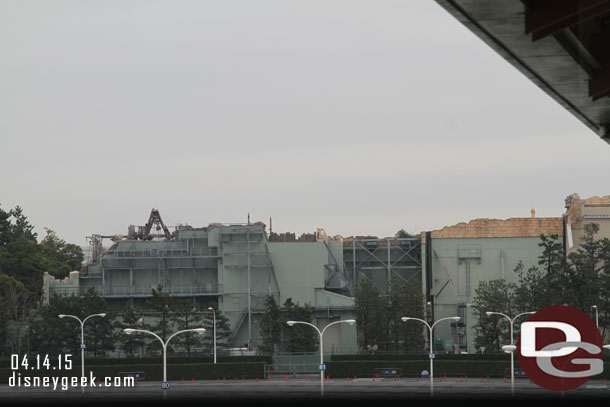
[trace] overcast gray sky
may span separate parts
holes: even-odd
[[[164,1],[0,0],[0,205],[6,210],[20,204],[42,237],[47,226],[72,243],[85,244],[85,235],[126,233],[128,224],[144,225],[152,208],[158,208],[167,225],[184,223],[202,227],[211,222],[245,222],[250,211],[252,221],[273,219],[273,231],[310,232],[321,226],[330,234],[388,236],[403,228],[413,233],[480,218],[527,217],[534,206],[538,216],[561,216],[565,196],[576,191],[584,197],[609,194],[610,147],[431,0],[324,0]]]

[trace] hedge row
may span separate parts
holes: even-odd
[[[409,361],[337,361],[327,362],[327,375],[331,377],[371,377],[375,375],[376,369],[384,368],[391,369],[400,369],[400,376],[407,377],[416,377],[420,375],[423,370],[429,371],[429,360]],[[434,360],[434,376],[437,377],[444,375],[451,377],[467,376],[475,378],[484,377],[510,377],[510,362],[498,361],[462,360],[464,361]],[[593,380],[602,377],[610,377],[610,363],[606,362],[604,365],[604,374],[593,376]],[[515,370],[520,370],[519,364],[515,363]]]
[[[130,358],[86,358],[85,362],[85,366],[107,365],[129,365],[136,364],[140,365],[149,364],[163,364],[162,356],[154,356],[156,357]],[[217,363],[243,363],[258,362],[268,364],[272,363],[272,356],[217,356]],[[168,357],[167,360],[168,365],[173,364],[180,364],[213,363],[213,357],[203,356],[193,356],[191,357]],[[79,355],[72,355],[72,365],[80,367],[81,356]],[[10,359],[0,359],[0,368],[10,368]],[[35,363],[36,359],[36,355],[29,355],[28,359],[31,363]],[[57,355],[49,355],[49,358],[57,358]],[[23,356],[21,354],[19,360],[22,360]],[[42,360],[45,355],[41,355]]]
[[[401,361],[428,360],[428,353],[410,354],[401,354],[397,353],[389,354],[359,355],[332,355],[331,361]],[[434,356],[436,361],[445,360],[466,361],[470,360],[475,361],[510,361],[510,354],[505,353],[476,354],[464,354],[438,353]],[[605,363],[610,363],[610,355],[603,355],[602,358]]]
[[[379,360],[403,361],[428,360],[428,353],[406,353],[402,354],[398,353],[391,353],[381,354],[377,353],[372,355],[368,354],[362,355],[332,355],[332,361],[356,361]],[[503,352],[501,353],[477,354],[464,354],[442,353],[437,353],[435,356],[435,360],[476,360],[499,361],[510,361],[510,355]]]
[[[374,376],[376,369],[383,368],[394,369],[400,369],[400,376],[409,377],[415,377],[420,376],[422,371],[429,371],[430,364],[428,359],[424,360],[416,360],[398,361],[394,360],[346,361],[333,361],[327,363],[327,374],[331,377],[345,377],[349,376],[368,377]],[[434,360],[434,376],[446,375],[449,377],[468,376],[477,377],[504,377],[506,369],[510,369],[510,363],[503,361],[457,360]]]
[[[226,378],[226,380],[243,379],[264,378],[264,362],[240,362],[238,363],[217,363],[167,364],[167,372],[168,380],[174,381],[183,380],[213,380]],[[116,377],[125,372],[143,372],[146,380],[156,380],[161,381],[163,377],[163,364],[100,365],[87,367],[87,363],[85,367],[86,375],[91,371],[100,381],[104,377]],[[37,370],[20,370],[15,373],[21,373],[21,377],[28,376],[44,377],[49,376],[57,376],[80,377],[80,364],[69,371]],[[7,368],[0,368],[0,383],[8,383],[9,378],[15,372]]]

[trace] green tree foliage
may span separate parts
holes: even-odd
[[[396,234],[395,236],[398,238],[413,238],[417,236],[412,235],[409,233],[404,229],[400,229]]]
[[[106,317],[92,317],[85,322],[85,343],[87,347],[86,354],[95,357],[105,354],[109,351],[114,350],[115,336],[112,322],[114,315],[110,313],[104,299],[91,290],[84,297],[55,295],[50,299],[49,304],[40,307],[30,320],[30,351],[41,354],[68,353],[75,355],[80,354],[81,334],[81,324],[73,318],[59,318],[58,315],[63,314],[74,315],[82,320],[92,314],[107,313]]]
[[[173,332],[172,327],[172,307],[175,299],[168,294],[163,292],[163,287],[158,285],[157,289],[152,289],[152,297],[145,302],[147,308],[154,313],[155,317],[153,324],[144,324],[144,328],[155,333],[165,342]],[[148,343],[149,349],[160,352],[162,351],[162,344],[156,339]],[[173,344],[172,342],[168,347],[168,351]]]
[[[216,320],[216,342],[217,350],[228,347],[232,337],[232,332],[229,319],[222,311],[213,306],[215,310]],[[209,353],[213,352],[214,327],[213,316],[212,312],[210,310],[203,322],[203,327],[207,330],[203,339],[204,348],[208,354]]]
[[[6,351],[21,353],[23,339],[25,335],[25,330],[27,326],[27,320],[30,310],[35,303],[34,298],[24,285],[13,277],[2,274],[0,274],[0,338],[7,338]],[[11,330],[7,330],[7,321],[11,321]]]
[[[46,232],[45,238],[41,241],[40,245],[46,262],[45,267],[48,270],[53,270],[52,275],[57,278],[62,278],[67,277],[70,271],[76,270],[80,270],[84,259],[84,255],[81,248],[76,245],[68,243],[57,235],[55,231],[45,228]]]
[[[500,312],[512,317],[514,312],[512,286],[502,279],[481,281],[475,291],[475,296],[473,300],[473,313],[477,321],[474,327],[477,334],[475,341],[475,347],[485,347],[490,351],[499,351],[501,346],[510,343],[509,334],[509,324],[506,318],[496,315],[486,315],[487,311],[496,312]],[[521,270],[524,266],[520,263],[517,268]]]
[[[562,245],[557,235],[549,237],[542,235],[540,245],[542,251],[537,264],[526,269],[520,261],[515,270],[519,277],[516,284],[507,284],[502,280],[482,281],[476,291],[475,303],[479,318],[477,325],[477,346],[486,346],[492,350],[497,350],[499,345],[509,342],[508,333],[509,323],[500,318],[501,327],[497,327],[483,312],[488,311],[504,312],[511,317],[523,312],[532,312],[551,305],[567,305],[577,308],[590,315],[593,314],[592,306],[597,304],[600,315],[600,326],[603,335],[606,330],[606,324],[610,316],[610,239],[594,239],[600,225],[586,223],[581,244],[565,258]],[[515,337],[518,337],[518,321],[515,325]]]
[[[203,327],[203,318],[191,299],[174,298],[173,301],[171,321],[175,324],[176,331],[199,328]],[[203,340],[202,335],[194,332],[185,332],[175,337],[172,341],[173,344],[181,346],[186,352],[189,357],[191,353],[196,347],[201,346]],[[209,331],[205,334],[210,335]]]
[[[138,353],[140,347],[144,345],[144,334],[138,333],[127,334],[122,331],[127,328],[133,328],[138,329],[142,327],[141,323],[143,316],[136,313],[134,309],[131,301],[128,301],[123,310],[121,317],[114,320],[113,322],[113,326],[117,331],[117,338],[119,345],[119,355],[123,352],[126,356],[133,357]]]
[[[112,322],[115,318],[115,314],[110,311],[105,299],[99,296],[95,290],[91,288],[84,296],[79,298],[77,302],[81,303],[81,309],[80,313],[76,315],[83,319],[90,315],[96,314],[105,313],[106,317],[93,317],[87,320],[85,324],[85,336],[86,350],[87,354],[96,357],[102,355],[106,355],[109,351],[113,351],[115,347],[116,336]]]
[[[81,317],[81,309],[82,303],[79,297],[75,296],[61,296],[55,295],[49,299],[49,304],[41,307],[33,317],[30,326],[30,348],[33,353],[48,354],[70,353],[74,355],[80,354],[81,331],[80,324],[75,320],[71,318],[65,318],[61,319],[57,316],[64,313]]]
[[[569,291],[566,300],[567,304],[583,310],[588,309],[597,302],[600,294],[599,290],[600,284],[600,273],[603,268],[602,258],[605,256],[600,252],[604,246],[604,240],[595,240],[595,235],[599,229],[599,225],[593,223],[584,225],[584,232],[581,244],[576,251],[568,255],[569,266],[568,277]]]
[[[279,306],[273,296],[268,296],[265,300],[265,311],[260,321],[259,327],[262,340],[262,344],[259,348],[259,352],[266,354],[272,354],[276,348],[281,345],[282,331],[283,327],[282,326],[281,315]]]
[[[290,328],[285,322],[288,321],[300,321],[312,323],[313,317],[313,312],[309,304],[302,306],[294,303],[290,297],[284,303],[285,310],[282,315],[284,343],[282,348],[287,352],[313,352],[318,349],[319,339],[318,333],[311,327],[301,324],[296,324]]]
[[[361,347],[365,347],[387,342],[384,338],[386,327],[383,323],[389,318],[386,316],[388,307],[384,303],[384,299],[381,298],[379,290],[370,283],[366,281],[362,281],[356,288],[355,293],[356,319],[357,329],[359,333],[358,340]]]
[[[25,288],[36,298],[40,298],[42,291],[41,277],[45,271],[58,278],[63,278],[72,270],[79,270],[83,259],[82,249],[76,245],[67,243],[61,239],[51,229],[47,230],[47,235],[41,243],[37,243],[37,234],[33,231],[34,226],[30,224],[21,207],[17,206],[8,212],[0,209],[0,274],[4,274],[12,277],[24,284]]]
[[[403,322],[401,318],[405,316],[417,318],[424,318],[424,298],[421,292],[421,284],[419,280],[413,279],[405,283],[393,283],[387,296],[382,296],[377,288],[368,282],[364,281],[360,283],[355,293],[356,316],[359,345],[363,348],[370,346],[377,345],[379,349],[387,351],[420,351],[425,345],[422,326]]]

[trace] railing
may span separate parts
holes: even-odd
[[[91,287],[68,287],[52,286],[49,292],[61,295],[85,295],[91,288],[99,295],[107,297],[151,296],[153,287],[145,287],[117,286],[107,287],[102,292],[102,288],[97,286]],[[176,286],[164,287],[161,292],[173,295],[181,295],[185,296],[196,295],[215,295],[223,293],[224,289],[222,284],[216,285],[192,286]]]
[[[208,248],[192,249],[183,248],[167,249],[132,250],[114,250],[107,252],[106,257],[113,258],[156,258],[179,257],[214,257],[218,256],[218,249],[215,247],[206,247]]]
[[[186,286],[172,286],[164,287],[160,292],[172,295],[202,295],[209,294],[211,295],[223,293],[223,287],[222,283],[217,285],[210,285],[194,286],[190,285]],[[104,291],[104,296],[151,296],[153,288],[144,287],[116,286],[114,287],[106,287]]]

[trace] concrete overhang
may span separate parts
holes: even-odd
[[[434,0],[533,82],[610,145],[610,0],[451,0]]]

